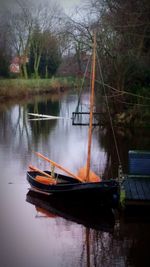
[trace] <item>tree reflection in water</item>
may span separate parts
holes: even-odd
[[[80,260],[81,264],[80,266],[89,267],[100,267],[98,266],[107,267],[113,266],[120,267],[139,267],[143,266],[148,267],[149,265],[149,237],[150,239],[149,223],[141,222],[138,221],[138,218],[136,218],[136,221],[128,222],[121,220],[117,221],[113,233],[106,232],[89,229],[83,229],[82,233],[84,237],[83,248]]]
[[[81,256],[81,266],[90,267],[97,267],[102,266],[104,267],[113,266],[112,263],[113,263],[112,259],[111,254],[112,247],[113,237],[112,233],[107,232],[99,231],[93,229],[85,228],[82,233],[84,237],[83,248],[83,250]]]
[[[128,173],[128,151],[131,150],[150,150],[149,133],[149,129],[147,128],[126,128],[114,127],[117,144],[117,145],[124,173]],[[118,169],[119,163],[117,153],[111,128],[107,126],[107,127],[100,129],[99,136],[99,140],[101,148],[103,148],[106,152],[107,150],[107,158],[106,163],[105,170],[103,174],[104,178],[109,179],[107,178],[113,177],[113,178],[117,177],[118,173]]]
[[[50,100],[45,102],[40,102],[33,104],[29,104],[27,107],[26,111],[29,113],[44,114],[46,115],[59,116],[60,108],[60,103],[61,102],[57,101],[54,102]],[[40,120],[36,121],[30,121],[31,133],[32,131],[33,138],[35,141],[37,143],[41,136],[42,134],[46,141],[47,137],[48,138],[50,133],[55,126],[57,122],[56,120],[49,120],[45,121]]]

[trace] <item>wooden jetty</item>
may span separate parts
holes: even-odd
[[[77,126],[89,126],[89,118],[90,112],[72,112],[72,125]],[[106,125],[105,113],[103,113],[93,112],[93,119],[92,126],[102,126]]]
[[[150,205],[150,177],[148,178],[144,176],[136,177],[138,176],[131,176],[129,174],[123,182],[123,187],[125,191],[125,205]]]
[[[134,206],[132,207],[139,206],[150,206],[150,152],[140,151],[129,151],[129,174],[126,175],[124,180],[122,184],[122,187],[125,192],[125,207]]]

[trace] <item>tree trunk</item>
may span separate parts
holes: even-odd
[[[26,64],[23,64],[23,75],[25,79],[28,79],[27,67]]]
[[[45,69],[45,77],[47,80],[48,76],[48,66],[46,64]]]
[[[39,77],[39,67],[40,63],[41,55],[37,55],[35,56],[34,67],[34,74],[36,79],[40,78]]]

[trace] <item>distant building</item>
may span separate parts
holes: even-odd
[[[10,65],[9,70],[10,68],[10,73],[17,73],[15,74],[20,73],[20,58],[17,56],[13,58]]]
[[[20,67],[22,64],[27,63],[29,62],[29,58],[27,56],[21,55],[23,56],[15,56],[12,60],[11,64],[10,65],[10,73],[20,73]]]
[[[16,63],[11,63],[10,66],[10,73],[20,73],[20,65]]]

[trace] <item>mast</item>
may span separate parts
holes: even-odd
[[[91,85],[90,102],[90,116],[89,123],[88,140],[88,150],[87,157],[86,174],[86,181],[89,181],[90,163],[91,159],[91,151],[92,135],[92,131],[93,115],[94,100],[94,96],[95,80],[95,73],[96,57],[96,33],[94,33],[93,51],[92,70],[92,78]]]

